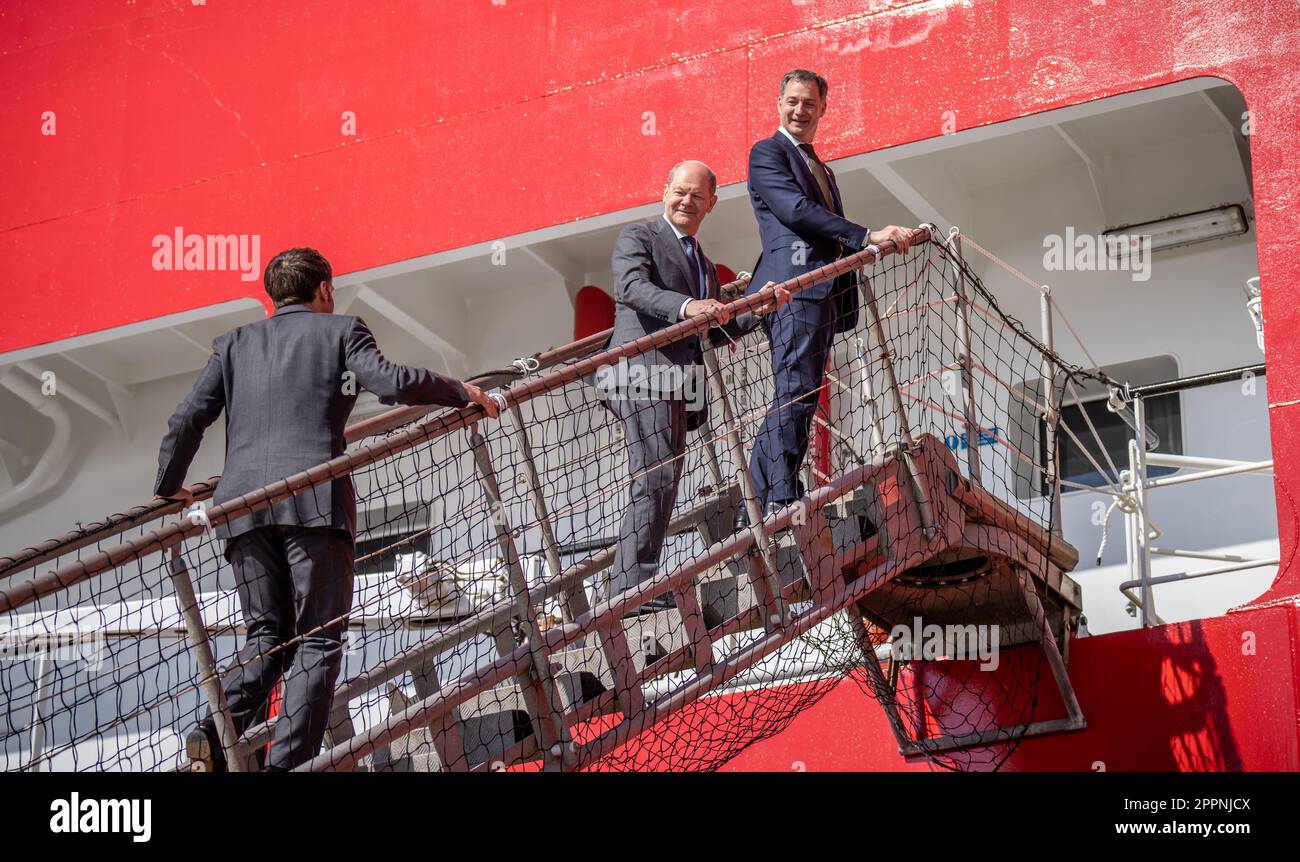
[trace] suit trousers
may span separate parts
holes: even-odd
[[[660,555],[675,502],[678,485],[681,475],[686,433],[686,404],[681,398],[610,398],[607,403],[623,424],[630,482],[629,505],[620,526],[611,589],[616,594],[653,578],[658,572]]]
[[[769,336],[774,394],[773,401],[755,436],[750,462],[751,473],[760,504],[791,502],[804,494],[799,472],[807,451],[812,420],[816,411],[833,340],[837,313],[836,297],[832,295],[816,301],[796,296],[785,306],[765,319],[765,327]]]
[[[233,666],[223,675],[222,685],[236,731],[241,734],[254,722],[278,679],[287,672],[266,769],[290,769],[318,755],[327,725],[342,655],[342,638],[353,597],[354,549],[352,537],[345,531],[330,528],[269,525],[257,528],[228,539],[226,555],[232,565],[246,628],[245,642]],[[215,726],[210,715],[204,721],[212,730]]]

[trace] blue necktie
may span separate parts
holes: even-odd
[[[695,238],[683,235],[682,240],[687,258],[691,265],[694,284],[694,296],[698,299],[706,299],[707,282],[704,275],[702,265],[697,251]]]

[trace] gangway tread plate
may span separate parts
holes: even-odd
[[[470,769],[497,761],[505,763],[539,757],[526,702],[518,683],[511,682],[483,692],[460,703],[457,709],[459,729],[463,742],[467,765]],[[429,728],[420,728],[392,742],[386,769],[394,771],[440,771],[443,767]],[[607,691],[593,673],[564,671],[555,674],[556,692],[561,701],[558,705],[565,713],[575,711],[584,704],[595,700]],[[398,711],[411,703],[399,690],[395,690],[390,696],[391,708]]]
[[[728,533],[741,504],[742,494],[739,483],[733,482],[720,489],[709,488],[700,493],[701,500],[692,505],[673,519],[669,535],[676,536],[698,529],[698,524],[705,523],[718,532],[714,535],[724,536]]]
[[[697,590],[701,607],[710,609],[725,620],[760,608],[761,604],[754,590],[744,557],[728,561],[705,572],[697,580]],[[810,590],[805,577],[805,568],[798,548],[791,543],[778,540],[776,544],[776,561],[782,587],[789,601],[807,601],[810,597]],[[761,627],[761,615],[756,618],[757,627]]]

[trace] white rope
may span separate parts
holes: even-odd
[[[1103,519],[1102,528],[1102,536],[1097,553],[1096,562],[1100,566],[1108,538],[1108,532],[1109,520],[1116,506],[1127,514],[1133,514],[1143,510],[1132,491],[1120,494],[1116,494],[1112,503],[1107,509]],[[1149,542],[1157,540],[1163,535],[1162,530],[1146,517],[1147,536],[1146,540]]]
[[[540,366],[538,358],[529,356],[531,357],[521,357],[516,359],[512,362],[512,366],[519,370],[522,375],[526,376],[538,370]]]
[[[195,503],[182,514],[182,518],[188,519],[192,526],[199,526],[203,528],[205,534],[209,535],[214,531],[206,510],[201,503]]]
[[[1096,564],[1100,566],[1108,538],[1108,527],[1110,518],[1115,508],[1120,507],[1128,514],[1134,511],[1132,498],[1127,495],[1117,495],[1105,512],[1102,525],[1102,536],[1097,553]]]

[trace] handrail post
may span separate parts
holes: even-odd
[[[865,340],[860,336],[854,339],[862,369],[861,384],[861,403],[867,413],[869,450],[869,457],[874,458],[880,455],[885,449],[885,434],[871,381],[871,370],[870,361],[867,355]]]
[[[1141,620],[1143,628],[1156,625],[1151,580],[1150,538],[1147,511],[1146,425],[1144,399],[1136,396],[1133,401],[1135,432],[1134,438],[1130,442],[1130,464],[1135,505],[1134,535],[1138,579],[1141,583]]]
[[[1050,288],[1044,284],[1040,293],[1040,313],[1044,344],[1048,350],[1041,358],[1042,395],[1044,402],[1044,422],[1045,458],[1046,478],[1052,494],[1053,531],[1059,534],[1063,533],[1061,499],[1057,429],[1059,417],[1055,407],[1056,399],[1056,371],[1052,354],[1054,347],[1052,302]]]
[[[966,289],[964,258],[962,252],[962,239],[959,231],[954,236],[954,247],[959,266],[956,288],[958,313],[957,320],[958,348],[958,360],[961,370],[961,389],[967,441],[966,457],[969,479],[973,484],[982,485],[982,470],[980,456],[980,440],[982,432],[976,419],[973,381],[969,316],[969,299]]]
[[[868,333],[879,348],[887,387],[890,393],[893,408],[898,418],[898,428],[902,441],[901,454],[908,475],[913,500],[917,510],[923,533],[927,540],[933,538],[936,533],[929,495],[920,480],[920,474],[914,459],[914,444],[909,421],[895,374],[892,351],[883,330],[876,297],[869,278],[862,277],[860,283],[867,314]]]
[[[46,721],[44,710],[45,694],[54,665],[52,658],[53,645],[48,645],[41,653],[38,669],[32,712],[33,715],[30,734],[29,757],[24,771],[41,771],[40,760],[44,752]]]
[[[1135,513],[1130,511],[1125,507],[1121,507],[1122,519],[1124,529],[1125,551],[1125,560],[1128,572],[1128,580],[1133,581],[1138,580],[1137,564],[1137,553],[1135,541]],[[1125,494],[1132,494],[1134,489],[1132,462],[1132,453],[1130,448],[1129,453],[1129,465],[1127,469],[1121,470],[1119,475],[1120,491]],[[1134,602],[1135,611],[1138,605]]]
[[[722,473],[720,461],[715,445],[711,418],[707,416],[700,432],[704,439],[704,448],[706,464],[715,493],[721,493],[726,487],[726,483]]]
[[[564,574],[557,541],[532,453],[531,445],[518,403],[511,400],[508,407],[516,428],[515,435],[522,455],[525,475],[533,505],[539,521],[547,562],[556,578]],[[625,631],[620,627],[607,630],[601,630],[596,633],[616,684],[617,693],[625,713],[629,715],[638,713],[644,709],[644,700],[639,684],[630,683],[633,665]],[[575,584],[565,587],[561,594],[567,622],[572,622],[590,611],[584,581],[579,581]],[[601,568],[601,578],[607,581],[608,568]],[[608,595],[608,587],[602,593]]]
[[[737,422],[713,347],[704,347],[703,358],[711,390],[721,409],[727,443],[740,478],[742,493],[756,552],[762,566],[762,579],[771,602],[767,604],[770,617],[764,620],[765,630],[786,626],[788,616],[773,548],[763,523],[763,515],[741,441]]]
[[[561,769],[570,764],[571,758],[567,724],[561,711],[548,658],[538,637],[536,619],[529,597],[528,586],[506,516],[495,472],[485,438],[476,428],[469,434],[475,462],[489,507],[499,547],[506,567],[517,616],[529,653],[527,677],[519,680],[521,690],[536,726],[535,730],[544,753],[546,769]]]
[[[236,732],[218,672],[207,631],[185,561],[180,555],[180,545],[171,548],[170,568],[171,578],[187,633],[195,655],[201,686],[211,711],[228,770],[232,772],[244,772],[247,764],[247,747]]]
[[[508,409],[515,426],[514,436],[522,458],[522,466],[531,501],[538,520],[546,560],[554,576],[562,575],[563,571],[558,544],[551,521],[549,510],[543,492],[539,474],[536,468],[530,439],[518,403],[510,401]],[[565,590],[562,596],[564,613],[569,623],[589,610],[584,585],[579,584],[576,588]]]

